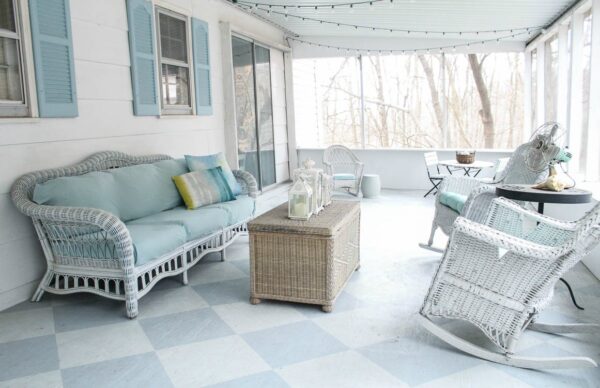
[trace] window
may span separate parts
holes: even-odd
[[[18,14],[18,10],[13,0],[0,0],[0,117],[20,117],[29,115],[28,102],[26,98],[26,89],[24,79],[22,51],[21,36]]]
[[[545,53],[544,90],[544,107],[545,113],[544,117],[545,121],[557,121],[557,104],[558,100],[557,96],[558,88],[558,35],[555,34],[545,42]]]
[[[354,148],[511,148],[520,144],[523,136],[523,67],[524,57],[522,53],[494,53],[490,54],[451,54],[371,55],[359,57],[300,59],[294,60],[294,101],[296,108],[303,115],[296,115],[297,144],[302,147],[325,147],[335,143]]]
[[[531,126],[532,130],[537,128],[537,66],[537,51],[535,48],[531,53],[531,74],[530,72],[531,80],[531,103],[530,107],[531,111]]]
[[[157,18],[158,48],[160,65],[162,114],[192,114],[190,80],[190,58],[188,42],[188,22],[186,17],[161,9],[157,9]]]
[[[592,32],[592,15],[590,10],[585,14],[583,22],[582,51],[583,58],[582,65],[583,70],[582,97],[581,123],[582,125],[580,149],[582,151],[579,156],[580,160],[580,170],[585,172],[587,163],[587,148],[589,124],[590,92],[591,70],[591,54]]]

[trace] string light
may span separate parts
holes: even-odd
[[[282,16],[287,19],[291,18],[304,21],[316,22],[320,24],[325,24],[340,27],[344,27],[374,31],[383,31],[391,33],[404,33],[409,34],[414,33],[427,35],[431,34],[444,36],[449,35],[461,35],[473,34],[477,35],[482,34],[495,34],[508,32],[512,33],[516,31],[521,31],[528,32],[532,29],[536,29],[543,28],[543,26],[532,26],[506,29],[484,30],[454,31],[449,31],[415,30],[396,28],[371,26],[320,19],[307,16],[303,16],[292,14],[288,12],[287,6],[282,6],[284,12],[273,10],[272,7],[276,7],[279,5],[269,5],[268,8],[263,8],[258,5],[255,9],[265,12],[270,15],[273,14]],[[252,6],[243,4],[246,8]],[[350,8],[351,13],[353,8],[351,3]],[[312,6],[316,8],[317,10],[317,6]]]
[[[385,2],[389,1],[390,4],[393,4],[393,0],[363,0],[359,1],[349,2],[344,3],[314,4],[299,4],[295,7],[299,9],[304,8],[314,8],[316,11],[320,8],[331,8],[348,7],[353,8],[356,4],[356,6],[367,5],[372,6],[377,3]],[[233,0],[234,4],[235,3],[246,5],[264,6],[268,6],[280,8],[284,8],[288,6],[288,4],[279,4],[265,3],[242,0]]]
[[[394,53],[409,54],[411,55],[417,53],[424,52],[429,53],[436,51],[442,53],[448,50],[455,52],[460,47],[470,48],[471,45],[484,44],[494,42],[499,44],[501,40],[513,38],[524,34],[528,34],[529,31],[515,33],[496,38],[485,40],[480,40],[472,42],[434,47],[411,49],[393,49],[377,50],[346,47],[317,43],[293,37],[287,37],[288,41],[291,40],[299,43],[322,48],[333,49],[343,51],[347,53],[354,52],[358,54],[366,52],[367,53],[376,53],[381,54],[387,52],[390,54]]]

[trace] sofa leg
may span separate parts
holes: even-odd
[[[126,311],[127,317],[131,319],[135,319],[137,317],[138,313],[138,303],[137,299],[129,299],[129,297],[126,301]]]
[[[221,260],[222,262],[226,260],[226,250],[227,249],[223,248],[220,253],[221,255]]]
[[[48,284],[52,278],[53,274],[50,270],[47,270],[31,299],[31,302],[39,302],[45,292],[45,288]]]
[[[184,271],[182,274],[182,282],[184,285],[188,285],[188,275],[187,271]]]

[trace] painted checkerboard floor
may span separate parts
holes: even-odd
[[[40,304],[24,303],[0,313],[0,387],[168,387],[172,386],[275,387],[600,387],[600,369],[549,371],[527,371],[489,363],[455,351],[430,335],[416,323],[415,318],[440,256],[420,249],[417,244],[425,239],[433,212],[432,199],[422,199],[420,193],[386,191],[378,200],[362,200],[362,269],[353,276],[330,315],[313,306],[268,302],[255,306],[248,304],[248,239],[243,237],[227,250],[228,260],[220,263],[218,255],[208,257],[190,272],[190,285],[183,287],[177,278],[164,280],[140,302],[140,317],[134,321],[125,318],[122,303],[90,295],[54,296],[46,294]],[[600,322],[600,284],[582,264],[565,277],[570,280],[585,311],[580,312],[572,306],[562,285],[557,285],[555,300],[539,321]],[[559,336],[529,332],[522,337],[519,350],[526,355],[588,355],[600,362],[600,338],[591,336]],[[484,343],[486,339],[469,326],[449,321],[446,327],[474,341]],[[260,205],[264,210],[286,199],[282,196],[272,196]]]

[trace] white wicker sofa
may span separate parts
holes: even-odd
[[[40,205],[32,200],[36,186],[57,178],[85,175],[92,178],[96,172],[117,173],[115,169],[127,167],[131,173],[138,169],[150,168],[159,163],[175,169],[185,168],[173,163],[183,163],[165,155],[133,156],[118,152],[107,151],[95,154],[80,163],[67,167],[33,172],[20,177],[14,184],[11,191],[12,200],[20,211],[31,218],[40,241],[47,263],[47,270],[31,300],[39,301],[45,291],[57,294],[88,292],[125,302],[127,317],[136,318],[138,311],[138,300],[147,293],[160,279],[181,274],[183,283],[187,285],[187,271],[208,253],[220,251],[224,260],[224,250],[239,235],[247,232],[246,224],[254,215],[254,200],[257,194],[256,181],[252,175],[244,171],[234,170],[234,175],[242,188],[242,194],[233,201],[192,210],[185,210],[182,202],[171,209],[158,209],[155,213],[136,219],[124,221],[110,212],[90,207]],[[160,195],[146,189],[138,191],[141,197]],[[163,251],[168,250],[155,257],[151,253],[162,252],[155,247],[160,242]],[[159,178],[165,185],[172,184],[166,175]],[[132,198],[135,202],[145,198]],[[172,242],[170,236],[177,237]]]

